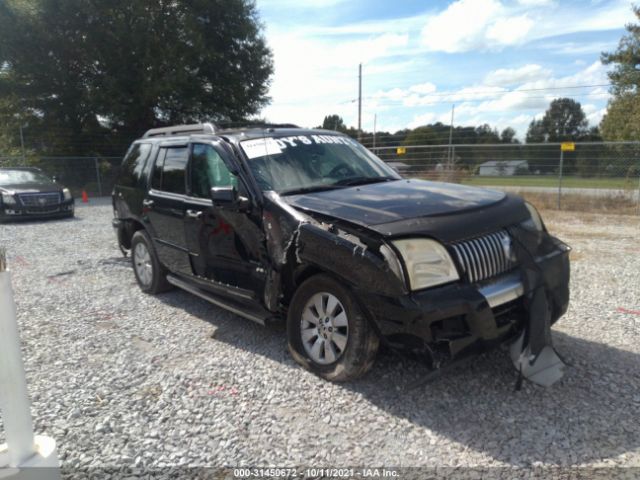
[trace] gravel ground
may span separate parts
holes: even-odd
[[[571,366],[561,382],[548,390],[525,383],[520,392],[514,391],[516,376],[505,351],[494,351],[425,385],[414,387],[428,372],[423,365],[385,352],[367,377],[351,384],[331,384],[299,368],[288,355],[283,331],[277,327],[265,328],[231,314],[179,290],[153,298],[138,290],[129,262],[120,255],[110,223],[111,209],[107,203],[98,201],[92,206],[78,208],[76,220],[0,225],[0,244],[8,249],[36,431],[55,437],[64,468],[82,467],[247,466],[397,466],[460,467],[613,466],[640,467],[640,224],[639,218],[552,214],[547,225],[573,246],[571,311],[552,329],[556,347]]]

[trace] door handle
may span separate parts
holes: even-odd
[[[154,203],[154,201],[152,200],[143,200],[142,205],[143,203],[143,207],[145,207],[149,208],[153,207]]]
[[[190,209],[186,211],[186,215],[188,218],[195,219],[199,219],[203,216],[203,212],[201,211],[199,211],[191,210]]]

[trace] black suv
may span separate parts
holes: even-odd
[[[45,174],[37,168],[25,167],[13,167],[11,168],[0,168],[0,221],[22,219],[74,217],[74,199],[70,191]]]
[[[435,365],[512,340],[530,364],[549,344],[549,326],[567,311],[569,297],[569,247],[549,234],[536,210],[516,195],[458,185],[403,178],[355,140],[332,131],[266,126],[223,131],[206,124],[150,130],[130,147],[113,193],[114,224],[121,249],[130,250],[136,279],[143,292],[158,293],[176,286],[258,323],[285,317],[290,351],[296,362],[330,380],[349,380],[364,374],[372,365],[380,343],[425,355]]]

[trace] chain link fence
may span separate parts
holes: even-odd
[[[590,210],[640,214],[640,142],[602,142],[598,143],[575,143],[572,150],[562,152],[560,143],[529,144],[408,145],[402,146],[395,145],[369,146],[372,151],[406,177],[452,182],[503,189],[520,193],[533,200],[542,208]],[[121,157],[26,157],[16,156],[4,157],[0,155],[0,167],[29,165],[38,167],[79,195],[84,190],[91,196],[105,196],[111,193],[122,159]]]
[[[105,196],[110,195],[119,171],[122,160],[121,157],[28,157],[15,156],[5,157],[0,156],[0,167],[30,166],[39,168],[48,175],[55,178],[59,183],[69,188],[75,196],[80,196],[83,190],[90,196]]]
[[[640,142],[567,143],[563,152],[562,143],[525,144],[420,145],[371,147],[372,151],[404,176],[498,188],[518,192],[535,199],[545,208],[615,211],[619,213],[640,213]]]

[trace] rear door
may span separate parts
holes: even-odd
[[[184,228],[186,181],[186,172],[189,155],[189,149],[187,144],[161,145],[153,168],[151,180],[151,187],[143,203],[144,210],[160,260],[170,271],[187,274],[191,272]]]
[[[150,160],[153,149],[153,144],[144,142],[136,142],[132,146],[125,157],[123,161],[117,182],[114,188],[114,206],[118,213],[119,218],[133,218],[140,219],[142,214],[142,203],[146,194],[148,166],[147,164]]]
[[[235,211],[213,207],[210,193],[211,187],[235,187],[241,196],[250,197],[243,181],[230,171],[231,160],[226,150],[217,142],[193,144],[189,170],[190,186],[185,202],[186,206],[185,232],[191,259],[193,274],[210,282],[215,289],[226,285],[257,294],[262,291],[264,284],[264,273],[263,262],[265,258],[264,235],[260,227],[260,216],[256,210]]]

